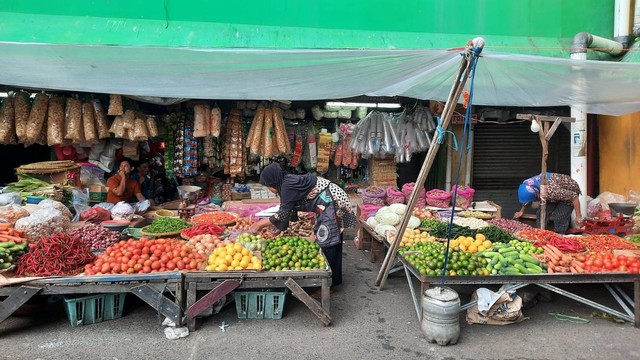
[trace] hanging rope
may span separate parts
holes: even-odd
[[[472,48],[471,59],[469,66],[471,66],[470,79],[471,80],[469,89],[468,104],[465,114],[463,131],[459,153],[460,153],[455,182],[455,191],[453,191],[451,213],[448,226],[446,247],[445,251],[445,255],[440,284],[440,288],[443,287],[446,279],[449,256],[450,244],[457,197],[457,188],[460,180],[461,166],[464,152],[470,150],[472,127],[472,115],[473,93],[475,74],[476,67],[482,47],[477,47],[475,46]]]

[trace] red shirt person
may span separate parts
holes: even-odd
[[[132,170],[131,164],[127,160],[123,160],[120,164],[119,169],[117,174],[110,177],[107,181],[108,193],[107,198],[107,202],[115,204],[122,201],[129,202],[135,196],[140,202],[146,198],[142,195],[140,185],[138,181],[130,177]]]

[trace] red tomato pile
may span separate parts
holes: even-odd
[[[149,239],[143,237],[137,241],[133,239],[121,241],[106,249],[104,253],[97,257],[94,262],[85,266],[85,275],[110,274],[150,273],[168,271],[191,270],[200,270],[206,261],[205,255],[201,254],[187,246],[185,241],[177,239]]]
[[[615,255],[611,253],[592,253],[587,255],[577,255],[576,258],[580,257],[580,259],[584,258],[585,270],[590,273],[613,272],[623,272],[632,274],[636,274],[640,273],[640,257],[630,257],[622,255]]]

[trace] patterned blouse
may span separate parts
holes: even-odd
[[[305,198],[299,201],[295,204],[294,209],[286,210],[284,209],[277,212],[272,216],[272,223],[282,230],[287,228],[289,221],[297,219],[297,211],[315,211],[309,208],[310,202],[322,194],[327,189],[335,205],[337,217],[341,228],[346,228],[355,226],[357,218],[353,212],[351,203],[348,194],[336,184],[318,176],[315,187],[309,191]]]

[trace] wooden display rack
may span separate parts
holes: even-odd
[[[286,288],[290,289],[293,295],[305,304],[319,319],[327,327],[331,322],[330,307],[331,269],[325,270],[285,271],[250,272],[186,272],[184,281],[186,296],[186,321],[190,331],[196,331],[196,317],[224,297],[237,289],[265,289]],[[314,288],[321,287],[321,301],[317,301],[304,291],[303,288]],[[198,291],[208,291],[205,295],[198,299]]]
[[[177,326],[181,326],[183,321],[183,315],[181,307],[184,291],[183,274],[178,272],[168,272],[164,273],[142,274],[80,276],[44,278],[0,287],[0,296],[8,296],[5,300],[0,303],[0,322],[5,320],[30,299],[36,295],[61,295],[84,294],[129,293],[137,296],[160,313],[175,322]],[[168,292],[172,293],[173,299],[164,296]]]

